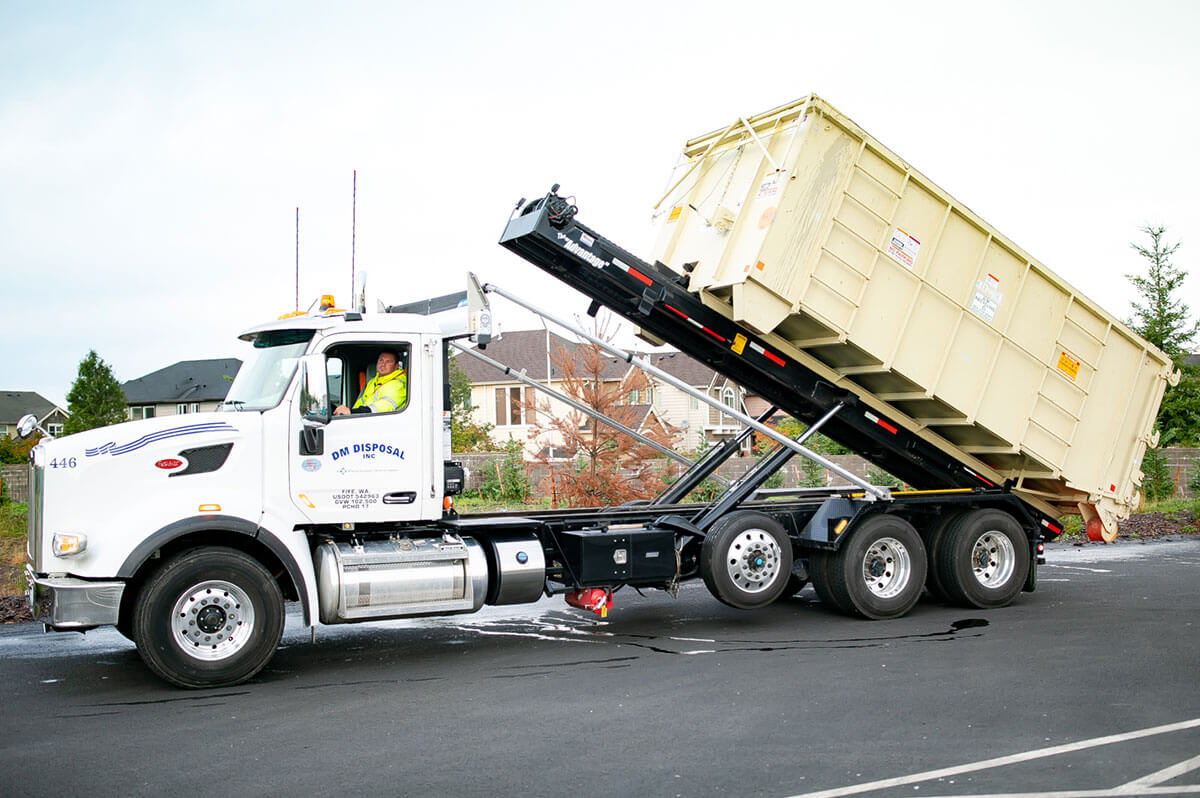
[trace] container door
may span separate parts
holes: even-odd
[[[417,336],[408,340],[340,342],[332,344],[325,350],[331,405],[339,409],[328,424],[306,433],[299,413],[294,413],[289,445],[289,469],[292,501],[312,523],[348,523],[421,519],[430,501],[429,468],[423,465],[428,444],[422,437],[428,425],[420,393],[421,380],[430,378],[423,360],[412,357],[419,349]],[[356,404],[372,403],[372,412],[350,412]],[[399,373],[394,375],[388,365],[393,357]],[[380,383],[388,386],[372,391]]]

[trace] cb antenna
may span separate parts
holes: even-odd
[[[296,240],[295,263],[295,310],[299,312],[299,234],[300,210],[298,206],[296,209]]]
[[[356,170],[353,171],[352,195],[352,246],[351,269],[351,288],[350,293],[351,301],[349,307],[353,307],[355,295],[355,260],[356,238]]]

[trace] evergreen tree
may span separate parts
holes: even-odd
[[[1142,301],[1133,303],[1134,313],[1130,326],[1138,333],[1170,356],[1181,373],[1179,385],[1166,387],[1156,424],[1161,434],[1159,446],[1194,446],[1200,443],[1200,370],[1183,363],[1190,345],[1200,331],[1200,322],[1189,321],[1189,306],[1179,298],[1187,272],[1173,266],[1172,258],[1180,246],[1180,242],[1168,243],[1164,241],[1166,227],[1145,226],[1142,231],[1150,237],[1149,246],[1130,244],[1147,262],[1146,276],[1126,275],[1136,289]]]
[[[1148,263],[1146,276],[1126,275],[1141,296],[1144,303],[1133,302],[1134,318],[1131,326],[1141,335],[1173,358],[1187,353],[1185,348],[1200,330],[1200,322],[1188,322],[1189,306],[1176,296],[1187,276],[1187,272],[1177,269],[1170,260],[1180,247],[1180,241],[1168,245],[1163,239],[1166,227],[1147,226],[1140,229],[1150,237],[1150,247],[1145,247],[1135,243],[1130,244]]]
[[[95,351],[91,350],[80,363],[77,377],[67,395],[69,415],[64,424],[64,433],[69,434],[121,422],[126,420],[125,396],[110,367]]]

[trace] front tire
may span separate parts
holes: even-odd
[[[752,511],[738,511],[730,514],[719,520],[706,534],[701,550],[700,567],[702,578],[713,596],[728,605],[742,610],[766,606],[779,598],[787,587],[793,564],[792,544],[782,526],[768,515]]]
[[[826,555],[826,588],[838,609],[870,619],[885,619],[903,616],[915,605],[924,587],[927,567],[926,553],[920,536],[909,522],[897,515],[879,514],[865,518],[852,532],[850,537],[837,552]]]
[[[184,552],[154,574],[141,591],[134,611],[132,629],[141,656],[149,668],[167,682],[186,688],[223,687],[239,683],[257,674],[272,657],[283,633],[283,597],[277,582],[262,565],[242,551],[226,548],[202,548]]]

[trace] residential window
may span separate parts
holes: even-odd
[[[63,435],[64,425],[61,423],[48,423],[46,426],[47,432],[51,435],[57,437]]]
[[[698,399],[694,396],[689,395],[688,410],[699,410],[699,403]]]
[[[532,402],[532,388],[525,388],[523,395],[521,387],[496,388],[495,398],[496,426],[520,425],[533,422],[525,410],[525,405]]]
[[[639,399],[639,391],[635,389],[635,390],[630,391],[629,398],[629,404],[633,405],[638,403]]]
[[[190,413],[196,413],[200,412],[200,407],[199,403],[190,403]]]
[[[726,405],[732,408],[736,409],[735,403],[736,399],[734,390],[727,386],[722,392],[721,401]],[[722,424],[730,424],[734,422],[733,417],[722,412]]]
[[[177,404],[177,408],[176,410],[177,414],[185,414],[188,412],[187,405],[183,403],[179,403],[181,404]]]
[[[136,406],[130,408],[130,420],[137,420],[155,417],[155,408],[152,404],[151,406]]]

